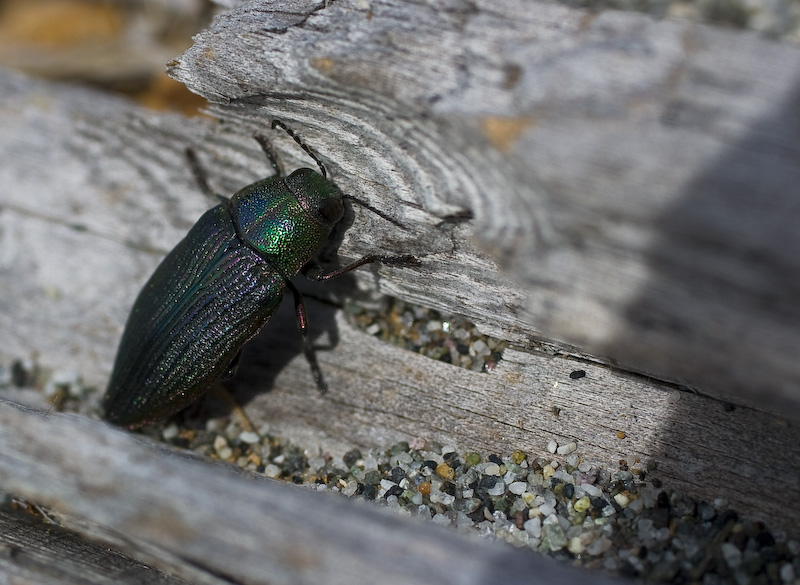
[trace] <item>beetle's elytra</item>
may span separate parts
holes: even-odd
[[[321,392],[326,390],[307,331],[307,319],[302,298],[289,279],[301,271],[309,273],[309,263],[343,215],[343,193],[327,178],[325,167],[309,148],[278,120],[271,125],[286,130],[318,164],[320,172],[303,167],[284,177],[277,157],[264,135],[255,135],[277,174],[248,186],[205,213],[176,247],[166,256],[137,297],[127,321],[103,403],[106,419],[119,425],[134,428],[174,414],[194,401],[235,364],[243,345],[267,323],[277,309],[287,288],[292,292],[305,352]],[[325,280],[371,262],[417,264],[412,256],[386,257],[370,255],[331,273],[312,276],[319,280]],[[206,177],[192,151],[188,151],[191,164],[202,188],[211,194]]]

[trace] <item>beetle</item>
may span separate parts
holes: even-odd
[[[254,135],[276,174],[247,186],[229,198],[217,195],[222,203],[205,212],[180,243],[163,259],[134,302],[118,347],[115,363],[103,400],[105,420],[132,429],[173,415],[201,396],[210,386],[235,370],[243,345],[260,331],[276,311],[287,289],[292,293],[303,349],[321,393],[327,389],[308,332],[308,321],[303,298],[290,279],[301,272],[314,280],[327,280],[369,263],[412,265],[420,263],[415,257],[368,255],[337,270],[325,274],[312,261],[344,214],[344,194],[328,177],[322,161],[283,123],[275,119],[271,125],[287,132],[317,164],[320,172],[303,167],[286,176],[269,140],[259,132]],[[209,195],[215,195],[193,149],[187,149],[187,155],[199,187]],[[377,209],[360,202],[364,206],[400,226]]]

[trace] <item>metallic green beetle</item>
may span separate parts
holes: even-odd
[[[317,163],[321,172],[303,167],[284,177],[278,159],[265,136],[254,135],[277,174],[245,187],[229,199],[219,196],[223,202],[205,213],[176,247],[164,259],[139,294],[129,316],[116,356],[114,369],[103,402],[106,420],[131,429],[164,418],[186,407],[235,366],[243,345],[260,331],[276,311],[287,288],[292,292],[305,353],[320,391],[326,388],[309,338],[303,298],[289,280],[301,270],[311,276],[310,263],[344,213],[343,194],[328,178],[323,162],[289,129],[276,119],[271,126],[283,128]],[[412,256],[388,257],[369,255],[336,271],[309,277],[323,281],[372,262],[406,265],[418,263]],[[212,193],[204,173],[191,149],[187,153],[202,190]]]

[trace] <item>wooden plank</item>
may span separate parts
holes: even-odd
[[[173,453],[107,425],[81,417],[61,415],[46,416],[0,400],[0,477],[1,487],[124,535],[129,547],[143,546],[159,549],[212,576],[235,582],[280,584],[378,582],[395,584],[430,583],[488,584],[493,583],[586,583],[587,574],[536,554],[523,554],[509,546],[466,535],[328,493],[317,493],[285,483],[247,476],[225,465],[212,465]],[[609,584],[614,581],[594,575],[592,583]]]
[[[55,583],[66,585],[107,585],[111,584],[178,585],[188,582],[154,569],[104,545],[89,541],[80,535],[22,513],[6,509],[0,509],[0,571],[2,583],[24,583],[32,585],[51,585]]]
[[[432,3],[351,0],[322,5],[293,2],[253,2],[220,15],[189,51],[170,65],[171,74],[211,101],[214,114],[255,126],[274,116],[289,122],[326,158],[339,184],[403,221],[409,232],[379,226],[375,218],[360,218],[342,248],[348,255],[374,248],[415,253],[426,261],[420,270],[391,276],[380,286],[392,295],[470,316],[485,330],[530,347],[543,338],[574,345],[609,362],[676,381],[726,399],[800,416],[800,364],[794,355],[800,343],[800,271],[796,187],[800,183],[799,150],[800,49],[739,32],[717,30],[680,20],[656,21],[644,15],[609,11],[597,13],[520,0]],[[452,222],[469,214],[471,222]]]

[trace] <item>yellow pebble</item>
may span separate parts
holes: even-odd
[[[436,468],[436,473],[440,476],[445,479],[452,480],[454,477],[454,470],[450,466],[445,463],[440,463]]]
[[[573,509],[577,512],[584,512],[588,510],[591,505],[590,499],[588,496],[584,496],[579,499],[573,504]]]

